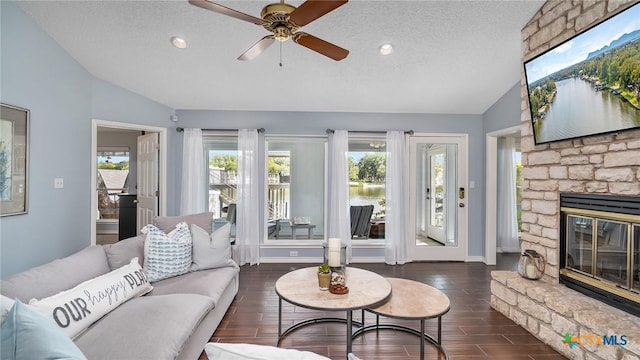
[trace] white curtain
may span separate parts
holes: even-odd
[[[350,219],[349,196],[348,159],[348,132],[344,130],[335,130],[335,133],[329,135],[329,161],[328,212],[328,238],[340,238],[343,243],[347,245],[347,263],[351,262],[352,255],[351,248],[351,230]]]
[[[259,212],[261,205],[259,194],[259,182],[258,165],[259,161],[258,140],[258,134],[257,129],[240,129],[238,133],[238,168],[237,185],[238,191],[237,195],[236,244],[239,256],[239,265],[243,265],[249,263],[251,265],[259,264],[259,251],[260,243],[259,234],[260,222]]]
[[[516,174],[514,156],[515,158],[515,139],[511,137],[498,139],[498,169],[497,228],[497,251],[502,252],[519,252],[520,250],[518,235],[517,212],[516,207]]]
[[[184,129],[183,142],[182,178],[181,189],[180,215],[185,215],[204,212],[206,209],[207,198],[206,194],[205,173],[206,165],[204,161],[204,153],[201,129],[191,128]]]
[[[386,175],[385,232],[385,263],[390,265],[399,264],[403,264],[409,261],[407,251],[407,224],[408,218],[406,210],[406,206],[408,199],[406,179],[406,158],[405,135],[403,131],[389,131],[387,134]]]

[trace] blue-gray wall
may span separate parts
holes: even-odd
[[[485,134],[495,131],[510,128],[521,124],[521,86],[519,81],[483,114],[484,132]]]
[[[173,110],[94,78],[12,2],[0,1],[0,31],[1,35],[0,66],[0,100],[4,103],[29,109],[31,114],[29,154],[29,214],[0,217],[0,278],[72,253],[90,244],[90,212],[91,146],[91,118],[162,126],[166,126]],[[64,189],[53,189],[54,178],[64,178]]]

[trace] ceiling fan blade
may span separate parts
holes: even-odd
[[[218,13],[232,17],[259,25],[263,25],[265,20],[238,11],[224,6],[207,0],[189,0],[190,4]]]
[[[241,55],[238,58],[238,60],[242,60],[244,61],[251,60],[261,54],[261,53],[275,42],[275,38],[272,34],[264,37],[256,43]]]
[[[293,36],[293,41],[309,49],[326,56],[334,60],[339,61],[347,57],[349,51],[345,49],[321,39],[309,34],[302,32],[298,32]]]
[[[300,5],[299,7],[290,14],[290,21],[299,27],[305,26],[306,25],[348,2],[348,0],[308,0]]]

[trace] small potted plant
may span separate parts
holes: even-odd
[[[324,263],[320,265],[319,264],[317,273],[318,277],[318,281],[320,290],[328,290],[330,285],[331,275],[331,271],[329,266],[325,263]]]

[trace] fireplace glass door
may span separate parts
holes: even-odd
[[[597,219],[596,221],[598,242],[596,248],[596,277],[610,281],[623,287],[628,287],[628,251],[628,232],[629,224],[608,220],[603,220]]]
[[[632,230],[634,235],[633,239],[632,265],[633,263],[632,271],[633,277],[632,286],[632,290],[637,291],[635,292],[640,292],[640,231],[640,225],[634,225]]]
[[[568,215],[567,238],[567,267],[592,276],[592,268],[593,248],[592,244],[593,220],[582,216]]]
[[[602,219],[573,215],[567,215],[567,257],[566,261],[567,267],[590,276],[611,282],[626,288],[629,287],[628,260],[628,231],[630,224],[607,219]],[[638,271],[637,259],[634,264],[636,275]],[[638,287],[637,274],[633,286]],[[637,233],[639,226],[634,226]]]

